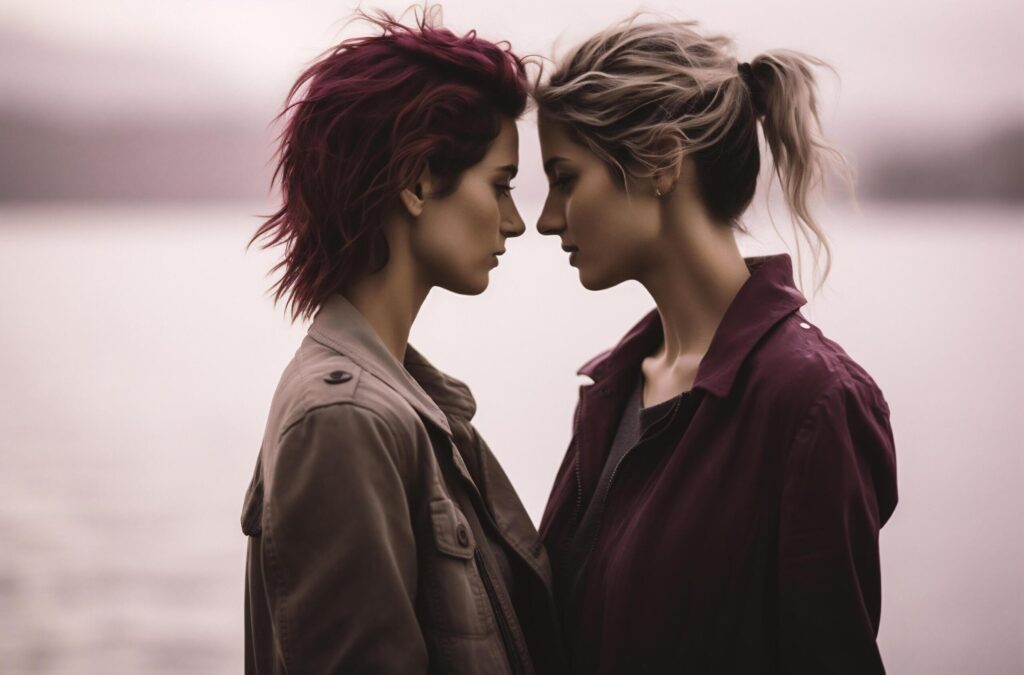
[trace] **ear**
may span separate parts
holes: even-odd
[[[676,186],[685,170],[684,164],[693,162],[687,157],[673,165],[657,171],[652,175],[652,180],[656,196],[664,196],[669,194]]]
[[[669,163],[656,170],[651,177],[652,183],[652,192],[658,197],[668,195],[675,187],[687,169],[683,165],[690,159],[684,149],[679,138],[673,135],[664,137],[654,143],[662,158],[670,158]]]
[[[411,216],[418,217],[422,214],[427,196],[430,194],[431,186],[431,177],[429,166],[424,166],[424,168],[414,184],[402,190],[400,194],[400,199]]]

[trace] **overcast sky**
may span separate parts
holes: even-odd
[[[444,22],[459,33],[474,27],[486,38],[510,40],[517,51],[551,55],[556,40],[568,45],[639,8],[697,19],[710,31],[727,33],[736,39],[738,56],[746,61],[764,49],[779,47],[802,49],[833,63],[842,77],[842,92],[825,82],[826,120],[842,129],[894,127],[933,132],[955,127],[953,133],[1024,112],[1022,26],[1024,3],[1007,0],[964,2],[904,0],[844,2],[815,0],[706,0],[636,3],[618,1],[542,0],[447,0]],[[175,1],[125,0],[0,0],[0,83],[8,106],[48,107],[84,120],[116,114],[185,117],[218,113],[238,115],[240,106],[261,117],[277,105],[302,65],[334,41],[355,2],[242,0]],[[408,3],[387,1],[363,4],[401,12]]]

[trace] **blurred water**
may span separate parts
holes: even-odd
[[[241,671],[244,540],[238,526],[239,510],[276,380],[304,331],[289,325],[263,294],[272,255],[243,247],[255,223],[242,204],[198,208],[0,208],[0,663],[2,673],[228,673]],[[883,534],[883,609],[880,642],[891,674],[1010,674],[1024,670],[1024,561],[1021,439],[1024,435],[1022,382],[1024,213],[1019,210],[885,207],[830,215],[837,257],[830,282],[807,313],[872,373],[890,401],[898,447],[902,502]],[[422,310],[411,341],[439,366],[471,383],[479,403],[478,423],[537,520],[568,437],[579,364],[614,341],[652,305],[636,284],[595,295],[580,288],[559,247],[531,232],[510,245],[487,293],[474,299],[435,293]],[[748,253],[781,249],[769,227],[754,226],[761,239],[742,242]]]

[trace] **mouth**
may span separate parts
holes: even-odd
[[[578,252],[578,248],[572,245],[562,244],[562,248],[565,252],[569,253],[569,264],[574,267],[577,256]]]

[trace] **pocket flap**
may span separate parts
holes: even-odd
[[[430,502],[430,509],[435,543],[438,550],[449,555],[466,559],[473,559],[475,550],[475,539],[465,516],[450,499],[438,499]]]

